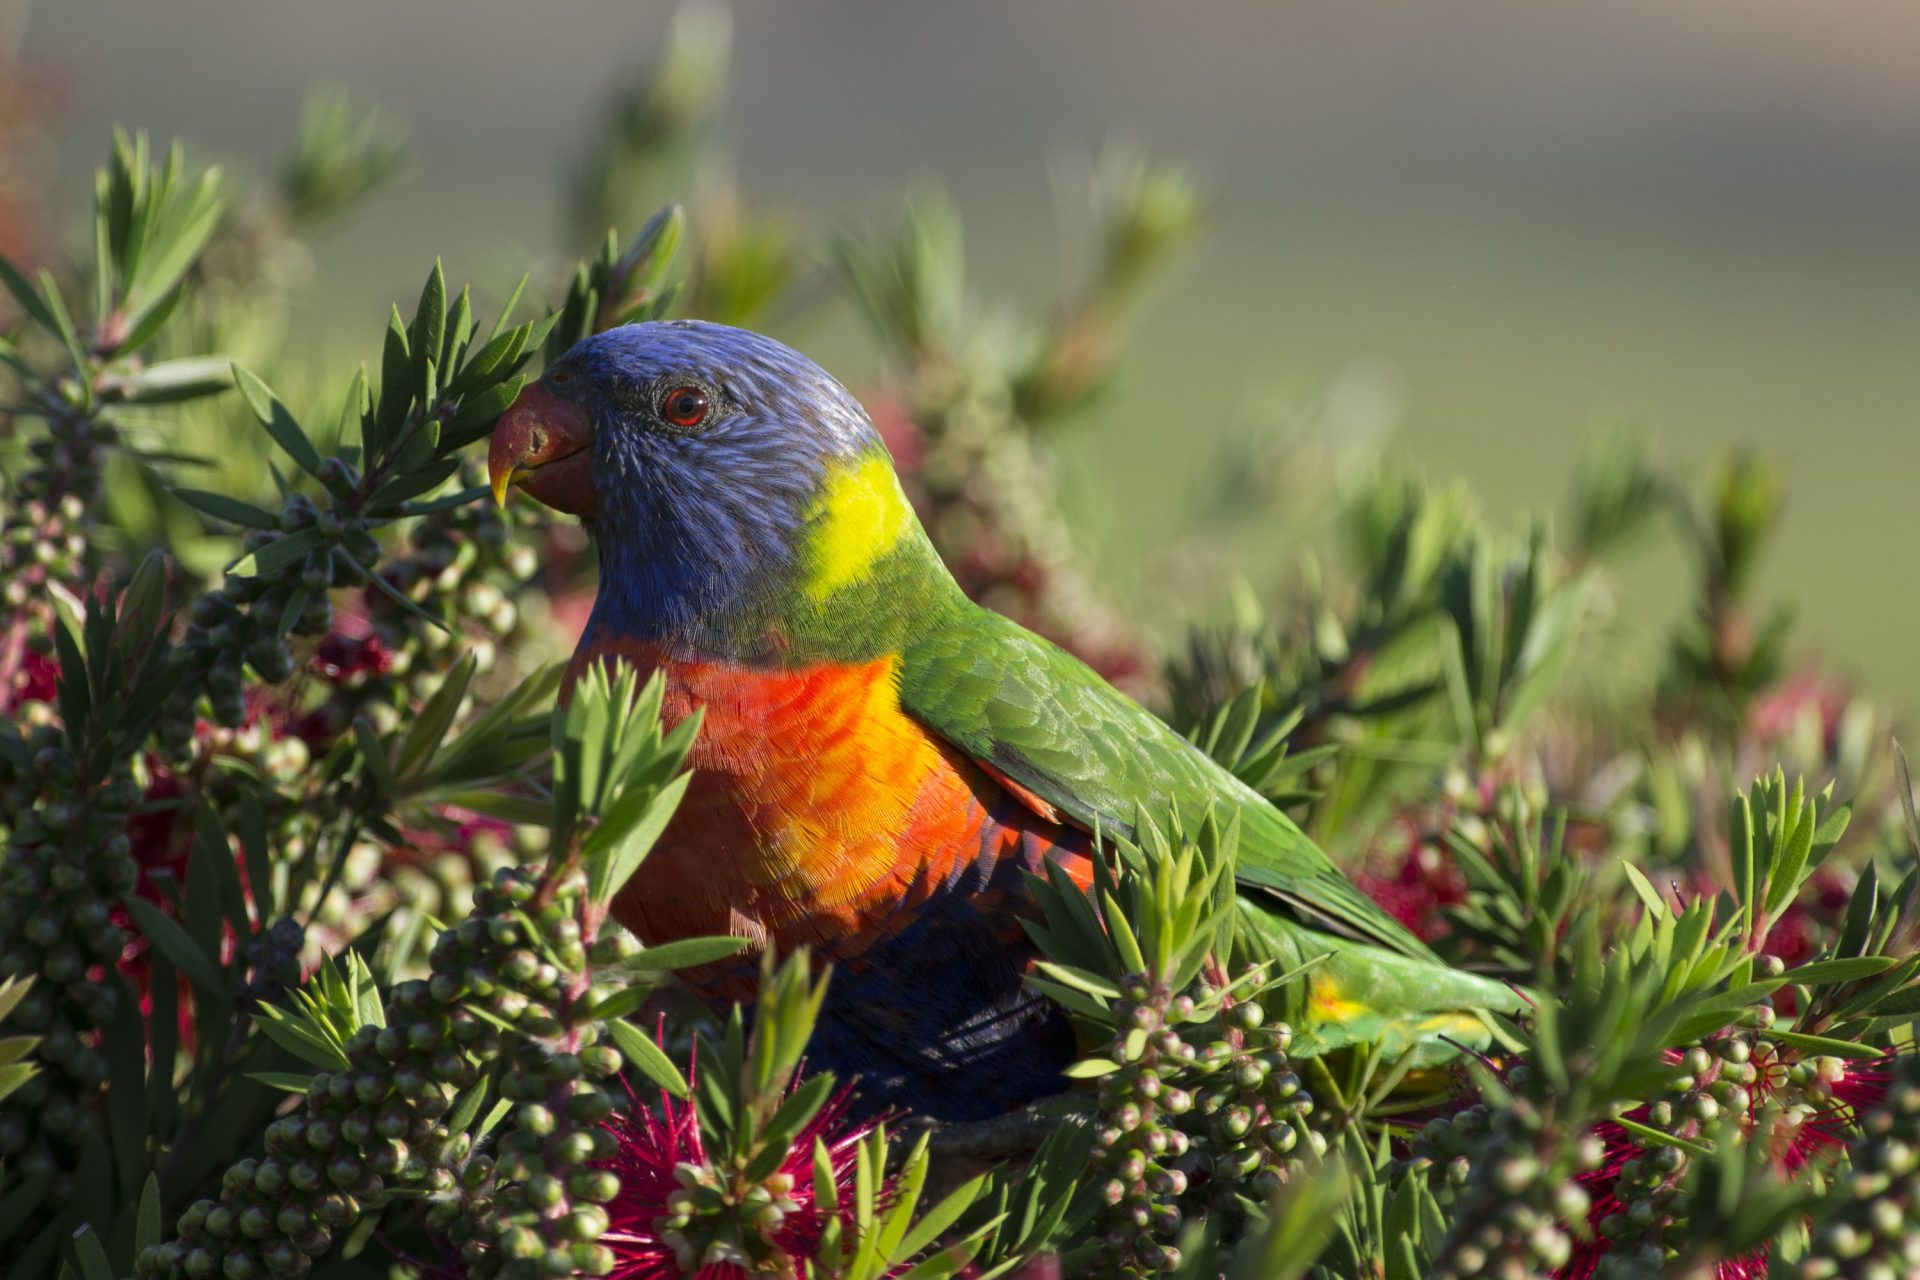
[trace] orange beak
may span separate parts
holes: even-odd
[[[600,504],[592,473],[592,423],[586,408],[552,394],[540,381],[529,383],[499,419],[491,435],[488,464],[490,482],[497,502],[504,505],[509,488],[517,485],[534,498],[556,510],[586,518],[598,515]]]

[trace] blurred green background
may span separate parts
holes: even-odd
[[[1190,166],[1212,196],[1213,222],[1201,248],[1170,273],[1133,334],[1119,392],[1059,436],[1070,514],[1119,599],[1166,621],[1218,602],[1233,571],[1264,585],[1284,580],[1279,539],[1206,517],[1226,471],[1300,428],[1369,438],[1438,474],[1464,476],[1496,516],[1556,506],[1583,441],[1603,425],[1642,430],[1670,460],[1702,467],[1728,445],[1752,444],[1784,464],[1792,505],[1763,593],[1798,602],[1804,640],[1910,712],[1920,701],[1911,640],[1920,611],[1907,577],[1920,423],[1920,11],[1906,4],[1626,3],[1603,6],[1029,2],[900,5],[769,0],[735,5],[735,85],[728,126],[744,191],[800,210],[817,230],[888,215],[913,183],[942,184],[965,212],[977,295],[1046,299],[1063,269],[1054,183],[1112,140],[1138,143]],[[258,175],[286,150],[310,88],[339,84],[411,134],[411,174],[318,243],[314,278],[299,315],[316,356],[370,355],[389,300],[410,297],[435,254],[455,277],[501,290],[563,242],[565,193],[612,94],[651,62],[668,6],[618,0],[572,3],[53,3],[11,11],[26,64],[56,92],[45,165],[55,210],[80,211],[113,124],[139,126]],[[1652,553],[1628,575],[1628,612],[1667,617],[1686,594],[1679,561]],[[792,336],[857,386],[875,358],[850,325],[828,321]]]

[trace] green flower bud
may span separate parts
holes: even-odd
[[[567,1185],[568,1192],[574,1199],[595,1204],[610,1203],[619,1193],[619,1181],[616,1175],[607,1170],[577,1170],[568,1176]]]
[[[593,1243],[608,1229],[609,1221],[607,1211],[595,1205],[586,1205],[575,1209],[561,1220],[559,1233],[563,1238],[582,1243]]]

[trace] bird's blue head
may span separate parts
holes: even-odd
[[[749,331],[695,320],[626,325],[582,340],[528,387],[495,426],[489,462],[497,495],[516,485],[548,505],[582,517],[597,545],[602,576],[587,637],[676,642],[708,649],[757,644],[768,631],[786,630],[795,607],[823,605],[906,538],[921,538],[876,430],[854,396],[814,362],[770,338]]]

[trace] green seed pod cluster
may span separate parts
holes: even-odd
[[[199,701],[204,697],[210,719],[217,725],[236,729],[246,718],[247,669],[265,684],[277,684],[291,677],[296,667],[287,636],[325,636],[334,622],[329,590],[358,579],[353,564],[369,570],[380,558],[380,545],[361,520],[348,523],[332,509],[321,510],[303,494],[289,497],[280,518],[284,533],[317,535],[319,545],[291,562],[252,576],[229,575],[223,586],[196,599],[179,648],[189,675],[171,695],[157,731],[163,743],[177,753],[186,751],[193,739]],[[243,542],[247,552],[261,552],[275,535],[255,529]]]
[[[196,601],[180,650],[194,677],[174,693],[161,726],[162,741],[183,752],[190,742],[202,698],[214,724],[234,729],[245,720],[247,671],[268,685],[290,679],[297,665],[288,637],[322,637],[335,625],[330,591],[359,584],[375,570],[398,592],[449,622],[447,631],[428,625],[375,588],[365,591],[369,613],[390,654],[381,684],[392,688],[386,702],[409,708],[431,691],[428,685],[462,654],[475,653],[480,671],[490,670],[499,644],[513,635],[520,615],[512,598],[538,567],[533,549],[514,539],[508,515],[475,501],[415,520],[405,553],[389,557],[374,530],[400,511],[373,516],[360,512],[362,479],[349,463],[332,457],[321,464],[322,493],[318,500],[303,493],[292,494],[280,510],[278,531],[254,530],[244,539],[244,550],[255,554],[289,536],[306,539],[309,549],[287,562],[271,561],[252,576],[232,576]],[[348,683],[367,697],[380,692],[362,675]],[[470,462],[460,478],[477,486],[480,477]]]
[[[678,1187],[665,1198],[665,1214],[654,1222],[660,1238],[673,1252],[680,1275],[695,1276],[731,1265],[750,1275],[791,1265],[791,1259],[776,1241],[791,1216],[804,1207],[793,1195],[797,1183],[793,1173],[780,1169],[755,1181],[745,1177],[737,1168],[716,1167],[715,1163],[687,1161],[674,1167]]]
[[[452,825],[442,830],[408,830],[405,846],[393,846],[372,838],[358,841],[348,849],[344,869],[323,898],[313,905],[308,922],[310,934],[324,952],[349,944],[371,922],[391,912],[420,913],[438,920],[463,919],[498,868],[539,862],[544,852],[544,829],[522,827],[503,832],[489,826]],[[306,814],[294,812],[282,821],[290,856],[297,856],[309,834]],[[411,962],[426,972],[424,954]]]
[[[383,733],[432,693],[456,658],[472,654],[481,674],[491,669],[501,648],[517,635],[520,619],[516,597],[537,570],[539,560],[514,522],[540,518],[495,510],[488,502],[471,502],[414,519],[400,548],[386,548],[373,534],[380,521],[351,513],[361,478],[348,463],[332,457],[321,465],[324,507],[302,493],[286,499],[278,533],[318,539],[319,545],[294,561],[248,577],[232,577],[196,602],[181,649],[194,676],[171,698],[160,734],[176,756],[190,751],[206,734],[195,734],[202,701],[215,727],[237,730],[247,718],[247,674],[273,685],[291,678],[298,666],[290,637],[324,637],[335,625],[330,590],[359,585],[375,570],[392,589],[447,623],[446,630],[429,624],[378,588],[363,588],[378,661],[359,660],[328,676],[338,703],[325,717],[336,731],[363,714]],[[244,542],[249,552],[262,550],[277,534],[256,530]],[[470,487],[479,486],[480,474],[471,461],[456,479]]]
[[[1809,1250],[1799,1262],[1799,1274],[1807,1280],[1828,1280],[1835,1277],[1901,1278],[1920,1276],[1920,1055],[1903,1054],[1893,1061],[1892,1079],[1881,1102],[1864,1115],[1848,1151],[1848,1169],[1834,1179],[1830,1211],[1813,1229]]]
[[[306,930],[298,921],[284,916],[245,944],[248,978],[237,984],[236,1003],[241,1009],[253,1010],[263,1003],[276,1003],[286,990],[299,986],[301,978],[301,956],[306,944]]]
[[[1730,1117],[1749,1127],[1764,1121],[1769,1127],[1768,1144],[1785,1151],[1795,1145],[1801,1125],[1831,1109],[1831,1083],[1845,1075],[1844,1065],[1838,1059],[1810,1059],[1762,1074],[1787,1056],[1780,1045],[1759,1031],[1737,1029],[1717,1034],[1678,1051],[1681,1073],[1664,1089],[1624,1114],[1636,1124],[1696,1144],[1708,1137],[1708,1128]],[[1689,1217],[1686,1199],[1687,1151],[1603,1122],[1584,1138],[1583,1169],[1605,1168],[1605,1172],[1581,1180],[1606,1211],[1591,1221],[1603,1251],[1595,1262],[1595,1275],[1616,1280],[1660,1275],[1673,1255],[1666,1232]],[[1478,1161],[1503,1158],[1502,1148],[1487,1146],[1486,1137],[1498,1113],[1478,1104],[1428,1122],[1412,1139],[1400,1168],[1426,1176],[1442,1205],[1457,1207],[1477,1184]],[[1523,1064],[1507,1073],[1506,1084],[1522,1094],[1531,1086],[1530,1069]],[[1761,1093],[1767,1094],[1764,1117],[1757,1106]]]
[[[399,983],[386,1001],[386,1026],[363,1025],[344,1045],[349,1067],[314,1076],[303,1112],[277,1120],[267,1131],[266,1156],[230,1167],[217,1200],[197,1201],[179,1219],[176,1239],[141,1253],[137,1276],[193,1280],[304,1276],[344,1228],[399,1194],[420,1202],[428,1224],[458,1248],[471,1274],[514,1277],[606,1271],[613,1257],[597,1243],[618,1179],[588,1166],[612,1154],[612,1138],[600,1129],[615,1103],[601,1082],[619,1070],[619,1053],[570,1021],[586,990],[587,952],[579,922],[584,882],[576,873],[544,888],[537,869],[504,867],[476,896],[472,914],[436,939],[428,978]],[[494,1155],[475,1154],[469,1135],[446,1127],[457,1097],[505,1054],[512,1065],[500,1077],[501,1091],[514,1106],[512,1126]]]
[[[1596,1274],[1614,1280],[1661,1275],[1671,1253],[1665,1237],[1668,1227],[1688,1216],[1684,1184],[1689,1154],[1679,1146],[1664,1146],[1648,1141],[1621,1162],[1610,1189],[1618,1208],[1594,1224],[1608,1249],[1598,1262]],[[1696,1043],[1681,1051],[1682,1074],[1669,1089],[1655,1095],[1632,1115],[1636,1122],[1683,1140],[1698,1139],[1706,1128],[1725,1118],[1744,1118],[1750,1114],[1760,1075],[1753,1036],[1734,1032]],[[1757,1052],[1771,1056],[1774,1047],[1763,1042]]]
[[[82,500],[70,494],[51,505],[37,498],[23,501],[0,528],[0,600],[10,614],[33,609],[49,600],[45,589],[49,582],[70,582],[84,577],[84,559],[88,544]]]
[[[1572,1257],[1573,1239],[1566,1224],[1585,1221],[1591,1201],[1574,1175],[1597,1167],[1605,1149],[1591,1133],[1574,1144],[1570,1159],[1549,1163],[1556,1143],[1551,1123],[1529,1099],[1517,1096],[1507,1105],[1489,1109],[1471,1108],[1454,1121],[1453,1130],[1467,1139],[1464,1152],[1446,1163],[1444,1176],[1455,1183],[1451,1227],[1436,1249],[1432,1280],[1470,1280],[1476,1276],[1513,1280],[1550,1276]]]
[[[88,580],[87,561],[101,496],[101,466],[104,452],[118,442],[118,429],[84,414],[49,392],[45,431],[26,445],[35,462],[18,476],[13,487],[12,508],[0,524],[0,602],[10,612],[44,610],[49,604],[48,583],[77,584]]]
[[[284,795],[299,794],[309,777],[313,754],[307,743],[299,737],[278,729],[270,716],[258,715],[237,727],[209,724],[197,726],[175,771],[195,778],[198,794],[223,807],[237,800],[242,792],[257,787],[257,779],[266,779],[274,788],[265,793],[270,802]],[[249,767],[243,770],[230,767],[236,762]]]
[[[51,1205],[66,1200],[78,1154],[93,1139],[100,1125],[98,1108],[109,1069],[98,1040],[121,1000],[119,985],[110,980],[130,937],[115,920],[116,904],[135,889],[138,874],[128,823],[144,794],[125,761],[110,761],[104,776],[90,776],[64,730],[46,722],[26,729],[0,757],[9,814],[14,822],[0,866],[0,976],[38,978],[14,1014],[9,1026],[41,1038],[34,1054],[41,1070],[0,1104],[0,1162],[24,1177],[46,1181]]]
[[[368,614],[375,630],[394,657],[386,674],[394,687],[388,697],[397,705],[412,705],[429,695],[456,658],[472,653],[478,673],[487,673],[520,630],[519,597],[540,566],[532,543],[546,517],[526,503],[500,510],[489,501],[474,501],[419,518],[408,529],[406,546],[387,559],[380,572],[394,590],[446,622],[446,630],[431,627],[378,591],[367,592]],[[469,460],[455,479],[462,487],[480,487],[485,479],[477,465]]]
[[[584,880],[575,873],[560,880],[542,902],[533,872],[507,867],[475,895],[474,911],[459,927],[441,936],[434,949],[435,984],[454,974],[470,1000],[485,1001],[491,1016],[512,1025],[518,1033],[500,1089],[514,1109],[493,1161],[475,1160],[464,1169],[461,1194],[431,1200],[428,1221],[455,1247],[470,1276],[525,1280],[559,1274],[607,1275],[615,1257],[599,1240],[609,1224],[605,1206],[618,1192],[618,1177],[591,1165],[615,1155],[615,1138],[603,1128],[616,1106],[607,1084],[623,1065],[618,1049],[599,1041],[600,1027],[577,1016],[588,1004],[585,978],[589,957],[579,922]],[[608,935],[594,950],[596,958],[617,947],[625,935]]]
[[[1308,1148],[1319,1148],[1323,1139],[1303,1126],[1314,1104],[1286,1059],[1292,1032],[1249,999],[1229,1004],[1226,990],[1203,978],[1179,994],[1144,973],[1123,980],[1118,1029],[1108,1054],[1120,1066],[1099,1079],[1093,1175],[1101,1181],[1100,1273],[1128,1277],[1161,1275],[1181,1264],[1177,1242],[1188,1222],[1199,1217],[1238,1214],[1244,1202],[1264,1203]]]
[[[141,1252],[135,1276],[200,1279],[304,1276],[342,1231],[397,1192],[416,1195],[452,1192],[457,1184],[451,1163],[463,1155],[464,1134],[449,1134],[443,1123],[456,1090],[471,1087],[481,1075],[479,1063],[498,1047],[498,1034],[489,1023],[437,997],[426,980],[397,985],[388,1000],[388,1026],[362,1026],[345,1045],[349,1068],[314,1075],[303,1112],[276,1120],[267,1130],[265,1158],[243,1160],[227,1170],[218,1199],[197,1201],[178,1218],[176,1239]]]

